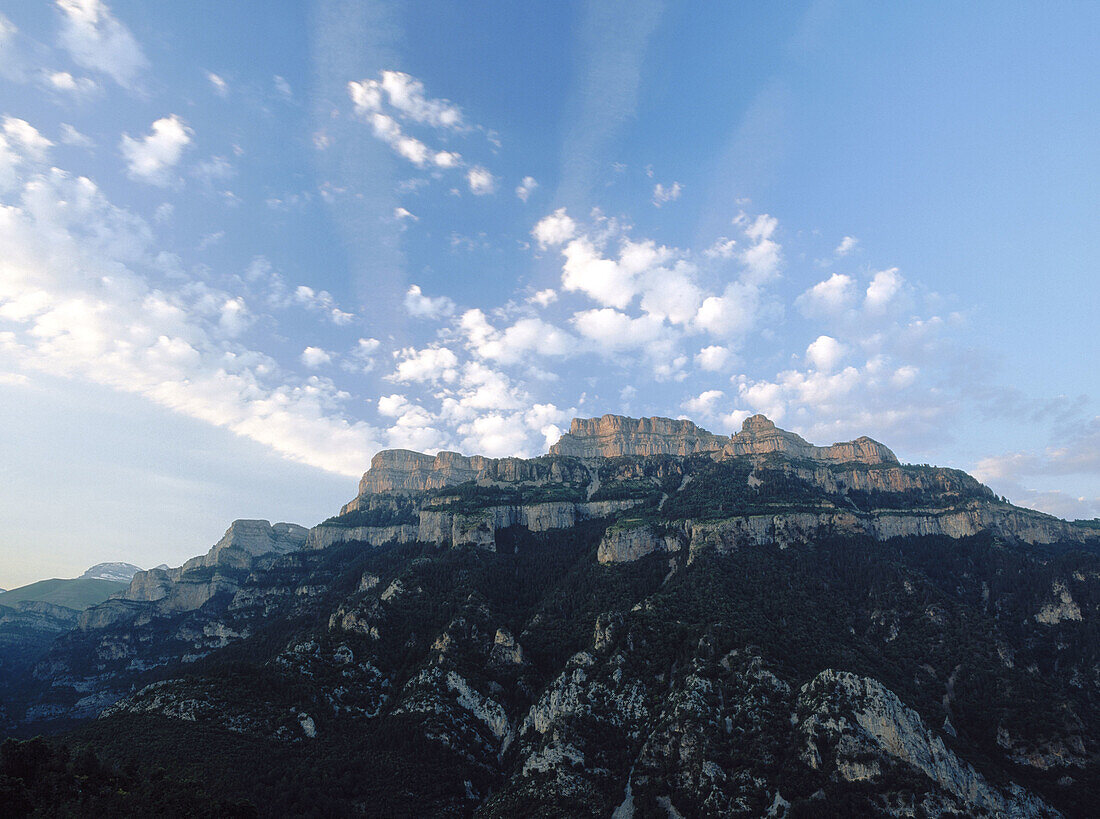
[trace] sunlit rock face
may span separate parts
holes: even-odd
[[[1012,506],[960,470],[901,464],[887,448],[867,438],[820,448],[756,415],[734,436],[714,435],[685,420],[608,417],[577,420],[548,455],[527,459],[389,451],[376,455],[355,499],[315,528],[237,520],[208,552],[177,567],[137,572],[124,594],[81,612],[0,609],[0,651],[4,625],[52,645],[0,658],[0,727],[33,735],[101,717],[81,731],[127,732],[155,758],[159,747],[143,726],[161,730],[168,756],[188,731],[269,751],[280,783],[310,780],[320,768],[339,778],[329,813],[443,816],[935,816],[1092,817],[1100,787],[1100,711],[1094,702],[1098,667],[1094,635],[1100,620],[1100,529]],[[348,754],[372,763],[347,767]]]
[[[733,436],[724,449],[725,454],[736,456],[778,454],[791,458],[836,463],[854,462],[866,464],[897,464],[898,460],[892,451],[883,445],[865,436],[849,442],[836,443],[827,447],[813,446],[796,434],[777,428],[774,423],[762,415],[754,415],[745,420],[741,431]]]
[[[550,450],[550,454],[582,458],[664,455],[686,456],[702,452],[720,451],[730,439],[703,430],[690,421],[656,417],[636,419],[615,415],[605,415],[599,418],[574,419],[568,432]]]

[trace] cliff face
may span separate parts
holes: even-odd
[[[704,452],[720,451],[729,439],[703,430],[690,421],[655,417],[635,419],[614,415],[605,415],[599,418],[573,419],[569,432],[550,448],[550,454],[582,458],[664,455],[686,456]]]
[[[755,416],[734,437],[715,436],[685,421],[609,417],[576,421],[550,455],[529,459],[381,452],[343,513],[311,528],[237,520],[208,553],[177,568],[138,572],[123,596],[77,614],[0,611],[0,626],[50,614],[53,641],[7,677],[0,655],[0,726],[33,734],[99,716],[84,735],[134,733],[135,744],[157,761],[157,745],[194,741],[213,755],[196,761],[205,777],[229,770],[242,798],[269,798],[263,809],[302,802],[293,788],[324,768],[333,784],[309,792],[319,812],[462,816],[861,816],[1093,816],[1100,797],[1100,711],[1094,700],[1100,660],[1093,636],[1100,620],[1100,532],[1006,504],[964,472],[904,464],[870,438],[820,448]],[[248,750],[233,762],[262,768],[241,774],[217,754],[237,743]],[[370,764],[347,766],[349,753]]]
[[[796,434],[778,428],[763,415],[754,415],[744,420],[741,432],[735,434],[723,450],[726,455],[734,456],[780,454],[784,457],[835,463],[856,462],[870,465],[899,463],[896,457],[887,447],[865,436],[850,442],[836,443],[828,447],[819,447],[810,444]]]

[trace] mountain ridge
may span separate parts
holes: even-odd
[[[90,742],[121,765],[136,759],[202,772],[203,786],[220,799],[253,798],[266,816],[292,803],[300,813],[477,816],[762,816],[1085,816],[1100,797],[1100,710],[1094,701],[1100,665],[1100,531],[1007,504],[964,471],[898,462],[889,449],[867,437],[819,448],[757,416],[733,436],[717,436],[682,419],[578,419],[555,452],[529,459],[386,451],[378,454],[342,513],[311,528],[254,520],[235,521],[207,553],[176,567],[138,572],[124,593],[82,612],[12,612],[8,620],[20,628],[33,613],[54,631],[49,650],[18,658],[22,676],[0,676],[0,726],[26,734],[77,727],[71,741]]]

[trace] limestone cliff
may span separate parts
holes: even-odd
[[[836,463],[855,462],[866,464],[897,464],[898,460],[892,451],[883,445],[865,436],[849,442],[836,443],[828,447],[813,446],[796,434],[777,428],[774,423],[762,415],[754,415],[744,420],[741,432],[735,434],[724,448],[724,453],[731,456],[779,454],[785,457]]]
[[[690,421],[656,417],[637,419],[608,414],[599,418],[573,419],[569,432],[550,448],[550,454],[584,458],[631,456],[668,455],[686,456],[704,452],[721,451],[729,439],[703,430]]]

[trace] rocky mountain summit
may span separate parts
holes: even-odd
[[[0,612],[15,624],[48,617],[57,639],[0,682],[0,722],[13,733],[67,730],[66,743],[91,743],[104,758],[201,772],[202,787],[219,799],[250,799],[264,814],[498,816],[1090,816],[1100,790],[1100,530],[1010,505],[961,470],[902,464],[887,447],[867,438],[818,447],[756,415],[734,435],[715,435],[683,419],[578,418],[547,455],[526,459],[389,451],[375,455],[355,497],[333,517],[308,530],[293,524],[237,520],[207,553],[180,566],[137,572],[124,592],[83,612]]]
[[[120,582],[130,582],[136,573],[142,571],[140,567],[124,562],[108,562],[97,564],[86,570],[78,579],[93,579]]]

